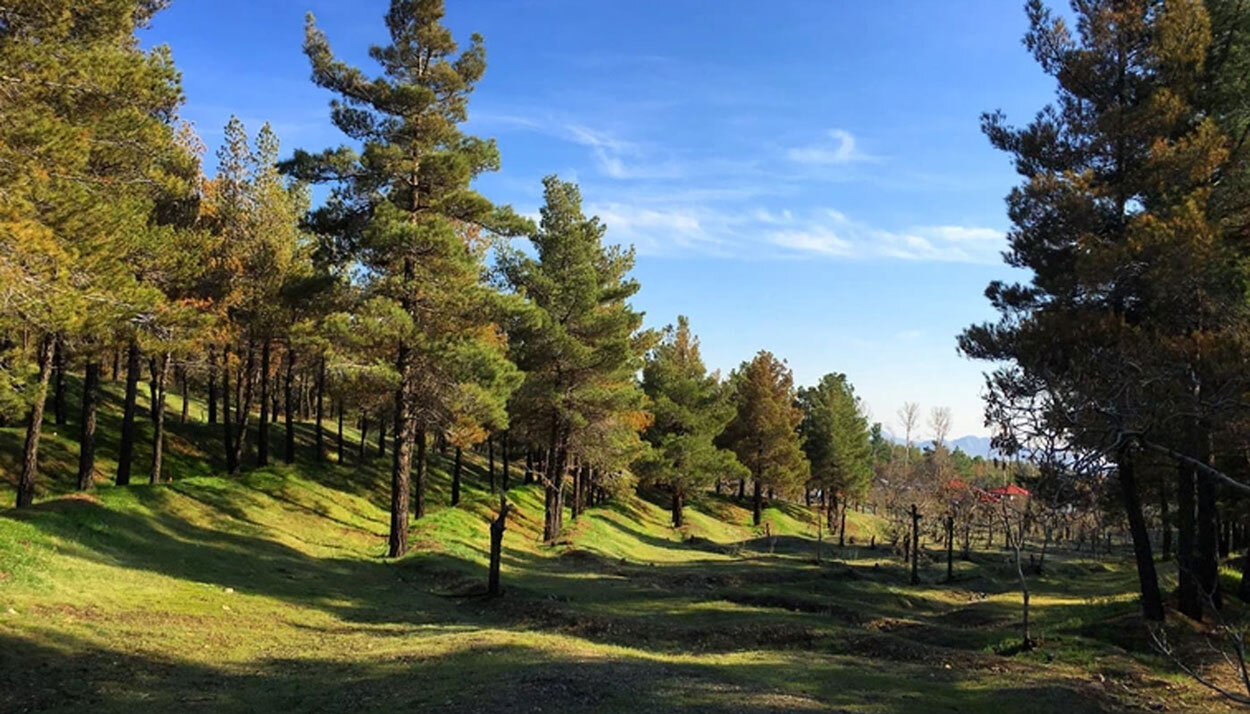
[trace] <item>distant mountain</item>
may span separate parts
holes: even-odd
[[[972,456],[980,456],[986,458],[992,458],[994,451],[991,446],[991,439],[988,437],[970,435],[954,439],[951,443],[952,449],[957,448]]]
[[[973,435],[968,435],[951,440],[949,444],[952,450],[957,448],[970,456],[980,456],[984,458],[992,458],[994,454],[991,444],[991,438]],[[932,444],[928,439],[913,439],[913,445],[923,448]],[[888,436],[895,442],[901,444],[905,443],[904,438],[887,432]]]

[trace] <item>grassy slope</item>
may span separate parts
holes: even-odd
[[[813,562],[812,525],[804,509],[783,503],[768,511],[773,539],[749,528],[749,513],[730,500],[707,496],[693,502],[684,533],[669,528],[664,505],[638,499],[593,510],[573,525],[560,546],[540,545],[542,494],[536,487],[514,487],[509,496],[518,507],[505,541],[505,598],[481,598],[485,575],[486,519],[492,515],[480,457],[469,458],[466,503],[446,509],[447,476],[441,459],[431,469],[431,512],[414,527],[415,553],[398,561],[385,561],[387,461],[341,466],[304,463],[252,472],[236,479],[200,476],[45,500],[29,512],[0,512],[0,711],[312,710],[438,707],[441,711],[632,711],[684,707],[707,711],[835,710],[861,712],[1130,711],[1161,704],[1174,711],[1221,707],[1179,678],[1158,674],[1159,663],[1124,651],[1144,647],[1134,615],[1131,566],[1063,558],[1035,585],[1035,615],[1045,645],[1036,653],[1008,658],[992,651],[1011,640],[1017,600],[1002,554],[982,554],[961,565],[955,586],[939,585],[941,563],[925,568],[925,586],[906,588],[904,572],[885,552],[848,547],[837,561]],[[74,443],[57,436],[43,493],[56,494],[71,480],[72,466],[57,470]],[[181,437],[172,474],[205,473],[216,467]],[[861,544],[873,526],[871,517],[851,513],[850,531]],[[11,444],[0,442],[2,458],[12,458]],[[187,437],[203,427],[174,427]]]

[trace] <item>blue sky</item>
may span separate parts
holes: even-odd
[[[999,259],[1006,222],[1003,198],[1017,180],[1006,157],[992,150],[978,129],[979,112],[1000,108],[1022,123],[1050,99],[1054,90],[1019,42],[1026,25],[1021,3],[1004,0],[833,2],[814,0],[733,1],[691,0],[449,0],[447,23],[462,41],[474,30],[485,35],[489,67],[470,108],[470,131],[499,140],[503,169],[478,183],[487,197],[535,213],[541,199],[540,179],[551,172],[581,184],[587,210],[605,219],[610,240],[637,245],[641,292],[635,301],[655,327],[689,314],[709,365],[727,371],[763,348],[786,359],[803,385],[832,370],[847,373],[875,419],[897,431],[896,410],[906,400],[953,409],[955,435],[984,433],[979,396],[985,366],[957,356],[954,336],[966,325],[993,316],[982,294],[991,278],[1018,278]],[[212,153],[232,112],[254,130],[269,120],[289,150],[322,148],[343,142],[328,120],[328,94],[312,85],[301,47],[304,12],[313,10],[338,55],[366,67],[368,44],[385,42],[385,0],[177,0],[142,37],[145,44],[168,43],[183,74],[187,102],[182,116],[194,122]]]

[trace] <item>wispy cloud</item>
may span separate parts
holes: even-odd
[[[1001,261],[1000,252],[1005,246],[1004,233],[990,228],[948,225],[915,227],[904,230],[888,230],[855,220],[838,211],[828,209],[807,220],[791,219],[788,226],[767,233],[768,240],[776,246],[801,253],[811,253],[837,257],[886,258],[921,261],[953,262],[993,264]]]
[[[842,129],[831,129],[828,133],[828,140],[803,146],[790,148],[786,153],[788,159],[797,163],[821,165],[838,165],[873,160],[874,157],[867,155],[858,148],[856,138],[849,132]]]

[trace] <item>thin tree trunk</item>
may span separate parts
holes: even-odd
[[[233,445],[233,430],[231,416],[230,366],[229,362],[230,348],[226,344],[222,349],[222,358],[221,381],[222,386],[221,403],[221,419],[223,427],[223,438],[226,455],[227,473],[235,473],[237,467],[234,462],[235,456]]]
[[[509,487],[509,480],[510,476],[509,469],[509,431],[504,431],[501,436],[501,460],[502,464],[501,475],[501,491],[506,492]]]
[[[324,429],[323,425],[324,413],[324,397],[326,374],[326,357],[322,355],[319,364],[316,384],[315,407],[315,448],[317,461],[324,461],[326,457],[324,446]]]
[[[684,520],[684,495],[680,486],[674,485],[672,491],[672,502],[671,506],[672,518],[672,523],[675,528],[682,528]]]
[[[54,345],[54,336],[48,335],[41,340],[37,360],[39,368],[38,379],[28,415],[22,465],[18,485],[16,507],[21,508],[31,506],[33,502],[36,478],[38,470],[38,451],[46,399],[52,368]]]
[[[215,349],[210,347],[208,351],[208,414],[207,418],[209,424],[215,424],[217,421],[217,391],[218,369],[217,354]]]
[[[488,435],[487,439],[488,455],[488,474],[490,491],[494,493],[495,487],[495,455],[493,435]]]
[[[257,465],[262,467],[268,465],[270,398],[270,369],[271,343],[270,339],[266,338],[262,341],[261,353],[260,382],[260,410],[257,434]]]
[[[78,490],[88,490],[93,482],[95,462],[95,435],[97,420],[97,409],[99,398],[99,383],[101,367],[99,359],[95,357],[89,357],[84,370],[79,446],[79,458],[77,478]]]
[[[416,518],[422,518],[425,514],[427,462],[427,435],[425,429],[416,429],[416,454],[415,513]]]
[[[1166,562],[1172,560],[1172,526],[1169,511],[1166,482],[1160,483],[1159,494],[1161,538],[1162,560]]]
[[[294,416],[295,406],[293,399],[295,356],[293,347],[288,343],[285,368],[284,387],[284,399],[285,449],[284,459],[289,465],[295,462],[295,439]]]
[[[1143,615],[1148,620],[1161,621],[1165,618],[1148,531],[1142,509],[1132,458],[1126,449],[1121,449],[1117,457],[1117,467],[1123,500],[1132,536],[1142,598]]]
[[[369,422],[368,419],[368,412],[362,409],[359,422],[360,436],[358,447],[357,462],[363,464],[366,454],[366,446]]]
[[[185,367],[181,367],[177,369],[181,401],[180,420],[180,424],[184,424],[187,422],[189,413],[189,398],[187,373]]]
[[[1197,549],[1199,585],[1204,601],[1217,609],[1221,607],[1222,601],[1219,584],[1218,549],[1219,529],[1217,503],[1217,486],[1214,480],[1209,478],[1199,478],[1197,482]],[[1204,429],[1200,432],[1195,452],[1203,462],[1207,462],[1211,459],[1210,434]]]
[[[1187,463],[1178,463],[1177,468],[1177,508],[1176,517],[1177,529],[1178,595],[1178,610],[1194,620],[1202,620],[1203,606],[1200,595],[1195,558],[1195,474],[1193,466]]]
[[[762,522],[762,485],[758,473],[754,479],[753,494],[753,524],[758,527]]]
[[[386,450],[386,432],[387,420],[384,412],[379,414],[377,449],[378,456],[385,456]]]
[[[255,343],[249,342],[245,366],[236,386],[241,392],[236,398],[235,420],[237,425],[234,438],[234,453],[232,461],[233,468],[230,473],[236,476],[241,468],[243,453],[246,441],[248,423],[254,391],[255,361]]]
[[[411,485],[410,479],[412,444],[412,427],[407,396],[408,372],[408,347],[401,342],[398,350],[396,367],[400,377],[400,383],[394,394],[395,444],[393,452],[389,544],[388,557],[401,557],[408,550],[408,526]],[[385,428],[381,427],[379,436],[380,452],[384,452]]]
[[[152,376],[156,389],[154,409],[154,425],[152,458],[150,474],[150,483],[155,484],[161,482],[163,465],[163,451],[165,436],[164,426],[165,418],[166,383],[170,354],[166,352],[155,359],[156,368]]]
[[[67,422],[65,391],[66,351],[63,337],[59,335],[55,337],[54,346],[53,367],[54,371],[53,406],[54,421],[57,426],[64,426]]]
[[[454,507],[458,505],[460,501],[461,471],[462,465],[462,450],[460,446],[456,446],[455,450],[453,471],[451,485],[451,501],[450,505]]]
[[[133,455],[136,405],[140,366],[140,357],[138,343],[132,339],[127,348],[126,371],[126,384],[117,469],[115,483],[119,486],[130,484],[131,466]]]
[[[500,497],[500,507],[498,515],[490,524],[490,548],[488,578],[488,595],[495,596],[500,593],[500,574],[502,541],[506,525],[507,515],[510,509],[505,497],[501,492]]]
[[[337,412],[337,461],[341,466],[345,461],[345,447],[343,430],[344,428],[344,408],[342,399],[338,399]]]

